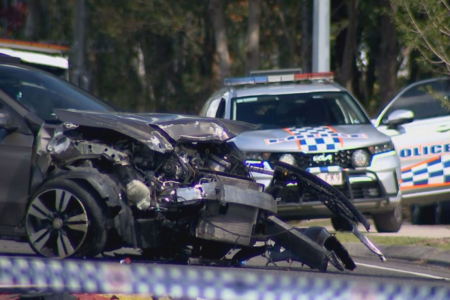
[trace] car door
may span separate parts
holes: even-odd
[[[382,113],[375,124],[380,131],[391,136],[401,161],[402,173],[401,188],[405,198],[418,197],[428,197],[432,194],[450,192],[450,117],[449,110],[443,105],[441,100],[447,99],[450,94],[450,79],[436,79],[422,82],[410,86],[401,92]],[[396,128],[388,128],[388,116],[393,112],[401,109],[410,110],[415,114],[412,122],[400,125]]]
[[[10,234],[15,232],[25,213],[28,198],[30,178],[31,163],[34,137],[28,126],[19,113],[6,103],[4,99],[0,99],[0,118],[8,119],[8,126],[4,125],[0,126],[0,220],[0,232],[3,234]],[[6,95],[0,92],[0,98]]]

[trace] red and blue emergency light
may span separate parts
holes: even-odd
[[[309,81],[316,80],[322,80],[332,82],[334,78],[334,72],[317,72],[315,73],[301,73],[285,74],[281,74],[262,76],[262,75],[246,77],[230,78],[226,78],[223,83],[227,86],[245,85],[256,84],[272,83],[287,82],[304,81],[309,80]]]

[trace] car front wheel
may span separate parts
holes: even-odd
[[[54,179],[44,184],[32,197],[26,213],[26,230],[29,243],[35,252],[46,257],[57,258],[95,256],[101,253],[106,244],[105,211],[97,200],[98,196],[87,185],[66,179]]]
[[[381,233],[384,232],[388,233],[389,232],[398,232],[400,229],[403,221],[401,207],[400,205],[394,209],[390,211],[384,213],[378,214],[374,214],[373,217],[374,222],[376,230]]]

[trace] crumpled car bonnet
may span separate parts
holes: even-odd
[[[233,138],[241,133],[245,131],[257,129],[258,126],[251,124],[242,122],[189,115],[146,113],[135,114],[133,113],[109,113],[72,110],[54,109],[55,113],[59,120],[65,123],[75,126],[84,126],[111,129],[117,131],[141,141],[148,142],[153,138],[154,131],[158,129],[162,130],[170,136],[174,141],[226,141]]]

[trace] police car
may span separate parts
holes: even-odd
[[[373,123],[382,132],[391,136],[401,161],[401,182],[400,186],[403,196],[403,203],[410,204],[411,210],[411,220],[413,224],[450,224],[450,202],[444,200],[450,200],[450,115],[448,107],[443,106],[443,102],[447,101],[450,94],[450,78],[436,78],[417,82],[406,87],[385,107]]]
[[[373,217],[376,229],[380,232],[396,232],[400,229],[402,221],[401,208],[401,193],[398,182],[400,178],[400,162],[390,138],[377,130],[372,124],[360,104],[344,88],[333,82],[333,73],[315,73],[303,74],[295,70],[280,70],[269,72],[258,71],[245,78],[229,78],[225,80],[225,87],[212,95],[205,104],[200,114],[204,116],[243,121],[260,125],[259,130],[242,133],[233,140],[245,154],[248,164],[271,170],[275,161],[280,161],[294,165],[315,174],[340,190],[351,200],[360,211]],[[278,206],[278,215],[284,219],[308,219],[330,217],[336,230],[344,230],[348,227],[345,221],[334,216],[313,196],[306,193],[300,198],[283,197]],[[255,179],[266,186],[272,180],[271,176],[254,173]]]

